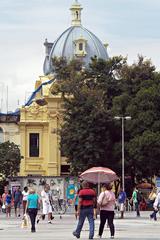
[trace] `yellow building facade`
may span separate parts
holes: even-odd
[[[38,85],[42,86],[40,94],[39,91],[31,105],[22,107],[20,113],[20,127],[21,149],[21,153],[23,157],[21,162],[20,173],[21,176],[35,175],[50,176],[59,176],[63,173],[67,173],[62,169],[64,165],[67,169],[67,164],[65,160],[61,157],[59,145],[59,138],[58,131],[60,127],[62,122],[62,118],[60,112],[61,108],[62,100],[61,96],[57,95],[56,96],[52,95],[51,91],[54,81],[49,84],[43,86],[42,87],[43,82],[50,80],[45,77],[41,77],[36,83],[36,88]],[[42,106],[37,103],[39,99],[43,99],[46,104]]]
[[[74,58],[83,61],[85,67],[90,61],[91,57],[96,56],[99,58],[108,59],[108,55],[105,47],[99,39],[91,32],[83,27],[81,23],[81,14],[82,8],[78,1],[75,1],[70,8],[71,12],[71,26],[60,35],[54,43],[48,42],[47,38],[44,44],[45,48],[45,54],[46,54],[43,68],[44,72],[44,76],[40,77],[35,84],[35,91],[27,104],[20,109],[20,120],[19,125],[21,144],[21,154],[23,157],[20,167],[20,176],[60,176],[69,172],[69,166],[67,163],[65,158],[61,156],[59,144],[60,142],[58,132],[63,121],[61,113],[63,103],[60,95],[53,95],[52,90],[56,81],[57,81],[54,72],[53,57],[64,57],[70,60]]]

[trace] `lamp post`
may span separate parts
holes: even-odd
[[[122,126],[121,124],[122,128],[122,188],[124,192],[125,186],[124,181],[125,177],[124,174],[125,176],[124,171],[124,163],[125,165],[124,156],[124,120],[131,120],[131,116],[115,116],[114,119],[119,120],[121,120]]]

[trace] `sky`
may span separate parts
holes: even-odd
[[[23,105],[29,96],[34,90],[35,81],[43,74],[43,65],[45,54],[43,43],[46,37],[50,43],[55,41],[58,36],[67,28],[71,25],[71,15],[69,9],[74,0],[0,0],[0,108],[3,113],[7,108],[7,91],[8,93],[8,110],[13,111],[19,106]],[[109,56],[121,55],[128,58],[128,63],[131,64],[137,60],[137,55],[140,54],[151,59],[158,71],[160,67],[160,0],[79,0],[83,8],[82,15],[82,25],[94,33],[103,43],[107,42],[109,46],[108,50]]]

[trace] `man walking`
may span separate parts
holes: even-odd
[[[51,224],[52,224],[51,220],[53,219],[52,212],[52,208],[51,204],[52,198],[51,194],[50,187],[47,183],[44,187],[44,190],[42,190],[41,195],[42,201],[43,213],[40,217],[40,218],[37,219],[37,223],[39,223],[41,217],[44,221],[45,215],[48,215],[48,223]]]
[[[119,210],[121,214],[120,218],[123,219],[124,217],[125,205],[126,199],[126,195],[125,190],[124,192],[122,187],[121,186],[120,191],[118,197],[118,202]]]
[[[22,192],[20,191],[20,187],[19,186],[17,187],[16,188],[15,192],[13,192],[13,198],[15,211],[15,215],[17,218],[17,210],[18,212],[18,217],[20,217],[20,206],[22,202]]]
[[[135,206],[136,214],[137,212],[137,217],[140,217],[140,210],[139,205],[142,199],[141,193],[139,191],[137,187],[135,187],[135,188],[132,195],[132,199]]]
[[[76,238],[80,238],[81,231],[85,220],[87,216],[87,218],[89,223],[89,239],[93,239],[94,235],[94,207],[96,203],[96,194],[94,190],[89,187],[89,183],[85,181],[82,184],[82,190],[79,191],[79,198],[78,209],[77,214],[79,215],[79,219],[77,227],[73,234]]]

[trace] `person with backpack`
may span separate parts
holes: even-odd
[[[134,204],[137,215],[137,217],[140,217],[140,209],[139,205],[142,199],[141,193],[139,191],[137,186],[136,186],[132,194],[132,196],[133,204]]]
[[[137,186],[136,186],[132,194],[133,205],[134,204],[135,205],[135,209],[136,211],[137,217],[140,217],[140,207],[139,206],[142,199],[142,196]]]

